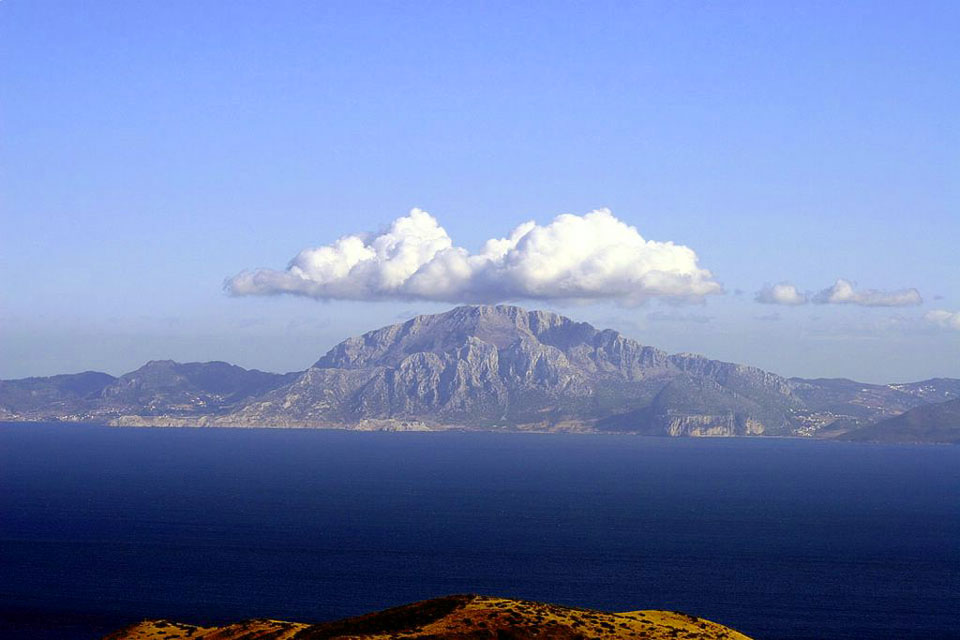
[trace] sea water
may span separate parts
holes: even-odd
[[[452,593],[482,593],[617,611],[654,608],[680,610],[721,622],[760,639],[960,638],[960,447],[877,445],[784,439],[676,439],[621,436],[484,433],[375,433],[272,429],[128,429],[58,424],[0,424],[0,638],[93,638],[141,618],[163,618],[207,624],[261,616],[300,621],[323,621]]]

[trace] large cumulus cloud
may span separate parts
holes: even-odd
[[[263,269],[242,272],[227,280],[224,288],[233,295],[268,295],[285,293],[323,299],[378,300],[385,299],[426,300],[450,302],[494,302],[519,299],[616,300],[632,305],[651,298],[695,300],[723,291],[710,272],[700,267],[696,253],[687,246],[643,239],[637,229],[617,219],[609,210],[601,209],[579,216],[564,213],[545,226],[526,221],[504,237],[487,240],[478,254],[457,246],[432,215],[415,208],[406,216],[397,219],[383,233],[347,235],[326,246],[305,249],[296,255],[285,270]]]

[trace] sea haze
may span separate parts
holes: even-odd
[[[133,429],[47,424],[0,425],[0,636],[7,638],[94,638],[108,630],[147,617],[206,623],[256,617],[320,621],[450,593],[477,592],[613,610],[656,608],[685,610],[766,640],[812,638],[947,638],[960,627],[960,447],[883,445],[775,439],[675,439],[626,436],[471,433],[374,433],[270,429]]]

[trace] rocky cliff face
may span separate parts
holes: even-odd
[[[445,313],[422,316],[347,339],[330,350],[306,371],[282,375],[248,370],[221,362],[182,364],[156,360],[120,378],[94,373],[0,382],[0,420],[79,420],[126,425],[284,426],[366,429],[408,429],[447,428],[606,431],[678,436],[799,435],[836,435],[919,406],[960,396],[960,380],[942,379],[894,385],[869,385],[847,380],[792,380],[756,368],[688,354],[671,355],[610,330],[601,330],[556,314],[505,306],[460,306]]]
[[[349,339],[333,348],[291,385],[278,388],[237,411],[233,417],[242,423],[296,421],[346,425],[364,419],[420,420],[437,426],[545,428],[576,424],[587,428],[676,435],[734,435],[787,432],[791,426],[790,410],[800,406],[786,379],[757,369],[685,355],[671,356],[609,330],[601,330],[556,314],[510,306],[469,306],[430,316],[422,316]]]

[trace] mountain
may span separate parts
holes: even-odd
[[[242,402],[293,380],[298,374],[277,374],[245,369],[222,362],[192,363],[182,364],[167,360],[149,362],[137,370],[116,378],[103,373],[93,372],[16,380],[0,381],[0,418],[11,420],[59,420],[103,422],[125,415],[164,416],[195,416],[213,413],[222,413]]]
[[[796,430],[797,435],[835,436],[892,417],[919,406],[960,397],[960,379],[938,378],[910,383],[881,385],[862,383],[847,379],[809,379],[791,378],[790,383],[795,395],[802,400],[806,410],[796,416],[800,424]]]
[[[353,618],[321,624],[294,623],[270,620],[254,620],[218,627],[203,627],[160,620],[143,622],[109,635],[105,640],[214,640],[252,640],[256,638],[272,638],[278,640],[331,640],[339,638],[357,640],[385,640],[389,638],[415,638],[435,640],[519,640],[545,638],[557,640],[574,640],[644,638],[651,640],[750,640],[747,636],[722,625],[682,613],[656,610],[611,613],[518,600],[471,595],[460,595],[433,599]]]
[[[149,415],[183,414],[192,415],[198,412],[220,412],[250,398],[263,394],[295,378],[296,374],[282,375],[247,369],[221,362],[193,363],[182,364],[166,360],[162,361],[151,361],[135,371],[124,375],[103,389],[100,395],[103,406],[109,407],[117,412],[134,411]]]
[[[916,383],[873,385],[847,380],[786,378],[751,366],[718,361],[692,354],[670,354],[626,337],[554,313],[503,306],[462,306],[440,314],[420,316],[340,342],[305,371],[280,375],[245,369],[220,362],[183,364],[156,360],[118,378],[95,373],[0,382],[0,419],[91,421],[117,425],[226,426],[281,426],[396,430],[449,428],[611,432],[680,436],[780,435],[837,436],[929,403],[960,397],[960,380],[940,378]]]
[[[34,377],[16,380],[0,380],[0,418],[8,419],[55,418],[67,416],[84,416],[96,405],[100,394],[107,386],[116,381],[114,377],[104,373],[88,371],[77,374],[67,374],[48,377]]]
[[[334,347],[290,385],[279,387],[223,418],[223,423],[344,426],[369,422],[380,425],[419,423],[429,427],[454,426],[485,429],[598,430],[677,435],[739,435],[755,433],[790,433],[791,411],[803,408],[786,379],[751,367],[714,361],[688,354],[672,355],[629,339],[612,330],[601,330],[553,313],[525,310],[512,306],[469,306],[430,316],[422,316],[349,339]]]
[[[855,441],[895,442],[951,443],[960,444],[960,398],[944,402],[919,406],[902,414],[852,431],[841,436],[842,439]]]

